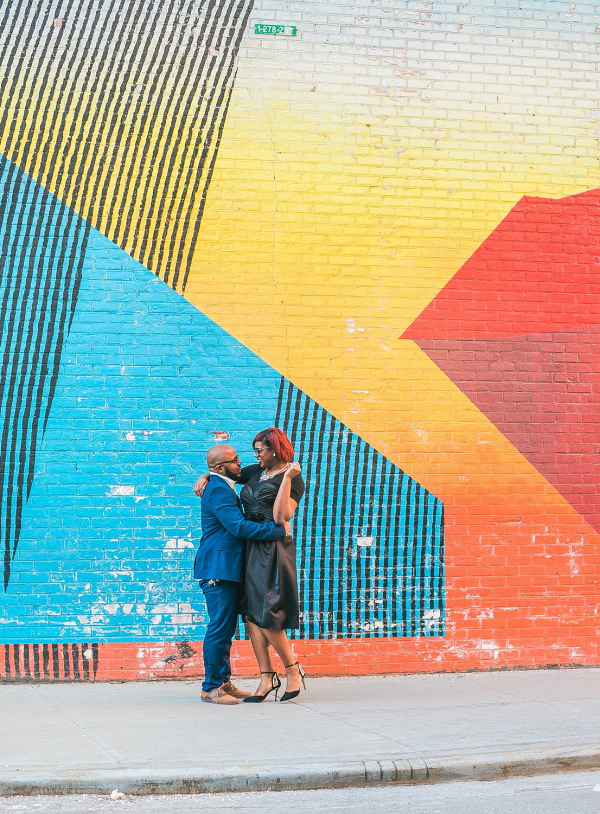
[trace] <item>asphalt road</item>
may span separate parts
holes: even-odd
[[[125,797],[117,800],[96,796],[45,796],[0,798],[0,813],[5,814],[138,814],[253,814],[272,814],[309,812],[333,814],[356,814],[370,810],[374,813],[415,814],[600,814],[600,771],[580,773],[568,773],[486,782],[463,782],[437,785],[393,786],[316,791],[273,792],[238,794]]]

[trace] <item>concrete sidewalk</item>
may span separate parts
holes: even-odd
[[[461,779],[490,779],[503,776],[600,767],[600,669],[581,669],[349,678],[307,678],[307,692],[301,692],[297,703],[273,703],[270,698],[261,704],[218,707],[200,702],[200,682],[110,683],[0,685],[0,714],[3,736],[0,740],[0,794],[103,793],[116,789],[131,793],[162,793],[314,788],[388,782],[437,782]],[[239,685],[252,690],[257,682],[240,681]]]

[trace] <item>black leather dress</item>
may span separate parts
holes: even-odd
[[[263,629],[295,629],[299,627],[299,612],[295,542],[273,541],[246,541],[246,554],[245,594],[242,603],[242,616]],[[259,465],[243,469],[243,480],[247,480],[240,494],[247,519],[257,522],[272,521],[274,504],[283,476],[283,472],[266,481],[259,481],[262,470]],[[292,479],[291,496],[298,503],[304,493],[304,484],[301,476],[297,475]]]

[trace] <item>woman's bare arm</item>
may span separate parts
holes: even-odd
[[[202,497],[205,488],[209,480],[210,473],[205,473],[198,479],[193,488],[194,493],[199,497]]]
[[[279,524],[289,521],[292,517],[297,508],[297,502],[291,498],[291,487],[292,479],[302,471],[299,462],[292,462],[289,466],[285,473],[275,501],[273,511],[274,521]]]

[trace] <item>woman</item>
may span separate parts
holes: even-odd
[[[271,661],[271,646],[277,652],[286,670],[286,691],[280,700],[287,701],[298,696],[305,674],[303,668],[295,659],[285,630],[299,627],[299,611],[295,546],[293,541],[247,541],[245,589],[242,612],[247,624],[252,644],[260,669],[261,681],[255,695],[244,699],[245,702],[261,702],[275,689],[275,698],[282,683]],[[259,522],[275,521],[280,524],[291,519],[304,492],[304,484],[299,463],[293,462],[294,450],[285,433],[278,428],[269,427],[254,438],[253,446],[257,464],[242,468],[239,482],[244,484],[240,497],[247,518]],[[202,475],[193,491],[201,495],[209,475]]]
[[[300,684],[304,684],[304,671],[294,656],[285,630],[299,627],[299,613],[295,546],[293,541],[248,541],[246,548],[245,596],[242,605],[242,614],[246,620],[253,648],[260,668],[261,682],[254,696],[244,699],[245,702],[261,702],[274,689],[276,695],[281,683],[271,661],[271,646],[277,652],[286,670],[286,689],[281,701],[291,700],[299,694]],[[245,484],[240,494],[246,517],[257,522],[274,521],[279,524],[291,519],[304,492],[304,485],[298,462],[291,463],[294,455],[293,447],[283,431],[273,426],[257,434],[252,444],[258,464],[242,468],[241,482]]]

